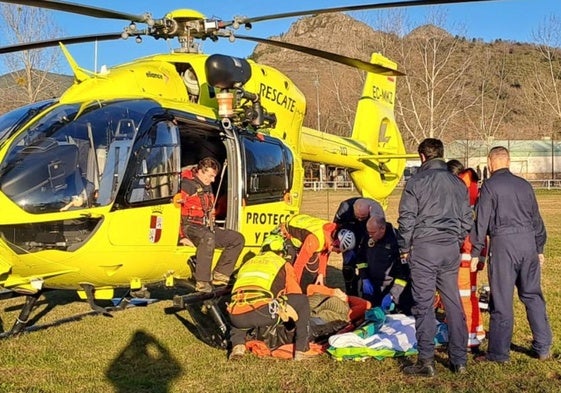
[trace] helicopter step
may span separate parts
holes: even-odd
[[[211,300],[216,300],[231,293],[232,286],[223,286],[215,288],[212,292],[197,292],[191,293],[184,295],[175,295],[173,298],[173,305],[175,308],[184,309],[189,305],[194,305],[194,304]]]
[[[224,297],[231,293],[232,286],[224,286],[215,288],[211,293],[195,292],[184,295],[175,295],[173,298],[173,307],[176,309],[186,310],[191,316],[201,339],[206,343],[212,346],[225,349],[228,346],[227,337],[229,329],[228,321],[222,308]],[[202,302],[202,307],[196,306]]]

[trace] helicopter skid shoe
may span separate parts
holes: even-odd
[[[96,289],[92,286],[94,285],[86,284],[81,284],[81,286],[84,290],[88,303],[94,312],[107,316],[112,316],[107,309],[100,306],[95,303],[94,290]]]

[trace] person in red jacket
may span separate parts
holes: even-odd
[[[193,170],[186,170],[182,173],[181,190],[182,235],[189,239],[197,247],[196,254],[196,263],[194,275],[196,282],[196,291],[203,292],[211,292],[213,289],[212,285],[224,285],[228,284],[236,262],[245,244],[245,240],[242,234],[233,230],[214,226],[214,204],[215,198],[211,187],[219,171],[219,165],[217,161],[209,156],[199,161],[198,165]],[[215,248],[223,248],[222,252],[213,271],[212,262]]]

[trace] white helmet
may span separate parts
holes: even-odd
[[[338,232],[337,236],[339,243],[339,249],[343,252],[349,251],[355,247],[356,241],[354,233],[351,230],[347,229],[342,229]]]

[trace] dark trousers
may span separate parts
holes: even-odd
[[[342,252],[343,259],[342,274],[344,279],[345,285],[345,293],[350,296],[358,296],[358,291],[359,277],[356,273],[357,253],[353,250]]]
[[[236,231],[216,227],[213,233],[208,227],[199,225],[184,225],[183,232],[197,248],[196,253],[196,266],[194,276],[197,281],[211,282],[212,278],[212,261],[215,248],[223,249],[214,270],[229,277],[232,273],[238,258],[245,244],[245,240],[242,234]]]
[[[490,261],[488,269],[491,292],[489,307],[490,311],[488,359],[498,361],[505,361],[509,359],[510,348],[513,331],[514,316],[513,311],[513,303],[514,287],[516,286],[519,298],[525,306],[527,317],[533,336],[532,348],[538,354],[548,354],[552,341],[552,333],[548,319],[545,303],[541,288],[541,270],[533,233],[511,234],[503,236],[496,236],[491,238],[489,255]]]
[[[230,337],[232,346],[245,343],[246,335],[249,329],[271,326],[278,322],[278,315],[270,313],[268,304],[246,313],[240,314],[230,314],[230,320],[231,324]],[[309,332],[310,310],[309,301],[307,296],[303,294],[289,294],[287,297],[287,303],[292,306],[298,315],[298,319],[295,323],[295,350],[306,352],[309,348]]]
[[[451,363],[457,365],[467,363],[467,340],[468,334],[458,286],[458,274],[460,263],[459,243],[439,244],[425,242],[420,244],[414,243],[411,252],[410,267],[413,302],[412,313],[415,318],[418,358],[422,362],[434,360],[434,339],[437,328],[434,307],[435,293],[437,289],[444,304],[449,335],[448,354]]]

